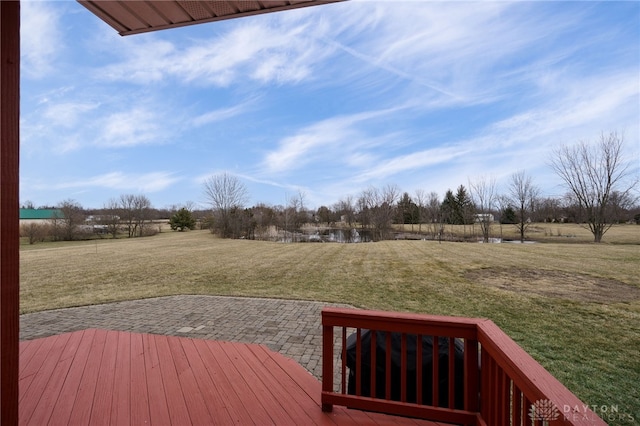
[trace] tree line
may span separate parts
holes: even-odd
[[[156,210],[145,195],[124,194],[107,202],[102,209],[86,211],[74,200],[65,200],[56,207],[61,217],[51,219],[47,225],[30,224],[21,230],[31,243],[40,240],[69,240],[99,235],[135,237],[153,235],[161,230],[154,221],[166,219],[173,230],[184,231],[199,226],[225,238],[238,238],[294,241],[304,226],[340,227],[365,233],[374,241],[393,238],[396,224],[411,225],[411,230],[435,239],[444,237],[444,224],[479,227],[483,241],[488,241],[495,223],[510,224],[516,227],[521,241],[525,241],[528,228],[535,222],[566,222],[581,223],[593,233],[595,242],[599,242],[612,224],[633,221],[640,224],[640,208],[637,204],[637,173],[622,157],[623,138],[614,132],[604,135],[594,144],[582,142],[572,146],[563,146],[554,151],[550,164],[567,190],[563,197],[543,197],[532,177],[522,169],[511,175],[503,193],[498,192],[496,180],[490,177],[479,177],[446,191],[442,200],[437,193],[417,189],[413,195],[402,191],[396,184],[378,188],[371,186],[363,190],[356,196],[344,196],[331,206],[321,206],[314,210],[307,208],[303,191],[288,198],[285,205],[270,206],[261,203],[251,207],[246,206],[249,196],[247,188],[238,177],[226,172],[209,177],[203,184],[203,192],[208,204],[207,209],[197,209],[193,202]],[[23,207],[34,208],[28,201]]]
[[[542,197],[540,189],[523,169],[510,176],[505,193],[499,194],[495,178],[480,177],[468,182],[468,188],[460,184],[455,192],[449,189],[441,201],[437,193],[418,190],[412,195],[401,191],[397,185],[387,185],[383,188],[369,187],[356,196],[345,196],[332,206],[322,206],[314,212],[304,209],[304,193],[291,198],[287,206],[274,208],[261,205],[250,208],[243,207],[248,195],[246,188],[238,178],[227,173],[212,176],[205,184],[205,192],[212,209],[210,229],[221,236],[231,238],[261,238],[269,228],[293,233],[306,223],[334,226],[338,223],[349,228],[356,227],[369,232],[374,241],[393,237],[394,224],[415,224],[421,234],[423,224],[433,237],[442,237],[444,224],[469,225],[479,226],[484,242],[489,240],[492,226],[496,221],[516,226],[521,241],[525,240],[528,227],[535,222],[572,222],[582,224],[592,232],[595,242],[601,242],[603,236],[614,223],[634,221],[640,223],[640,209],[638,205],[638,171],[622,157],[624,138],[616,132],[604,134],[594,143],[581,142],[571,146],[562,146],[553,151],[549,164],[567,191],[562,198]]]
[[[159,231],[157,227],[152,222],[164,216],[162,211],[155,209],[147,196],[140,194],[123,194],[118,198],[111,199],[100,209],[88,210],[83,208],[77,201],[70,199],[65,200],[55,206],[42,206],[38,209],[47,209],[52,211],[51,217],[42,223],[31,222],[25,225],[21,225],[21,236],[26,237],[30,244],[40,241],[65,241],[95,238],[95,236],[111,236],[115,238],[122,235],[132,238],[153,235]],[[21,208],[30,209],[35,208],[32,202],[26,201]]]

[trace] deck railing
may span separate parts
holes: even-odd
[[[328,412],[335,405],[444,422],[467,425],[515,426],[534,425],[607,425],[602,420],[492,322],[488,320],[335,308],[325,308],[322,312],[323,340],[323,366],[322,409]],[[341,349],[334,354],[334,333],[337,328],[341,334]],[[334,388],[334,364],[339,370],[339,385]]]

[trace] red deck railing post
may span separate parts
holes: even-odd
[[[20,146],[19,133],[20,93],[20,1],[0,1],[0,384],[0,423],[7,426],[18,425],[19,337],[19,150]]]

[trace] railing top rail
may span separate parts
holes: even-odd
[[[400,332],[412,334],[420,334],[477,339],[477,322],[482,320],[468,318],[394,312],[327,307],[322,310],[322,325],[327,326],[343,326],[357,328],[364,328],[390,332]]]

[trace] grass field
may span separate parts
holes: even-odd
[[[597,245],[588,243],[500,244],[446,243],[430,241],[389,241],[359,244],[281,243],[217,239],[205,230],[182,233],[164,232],[151,238],[43,244],[22,247],[21,255],[21,309],[23,313],[55,308],[176,294],[236,295],[316,300],[346,303],[365,308],[490,318],[590,406],[617,406],[619,412],[640,419],[640,245],[627,243],[640,240],[639,226],[630,226],[619,231],[625,244],[606,243]],[[634,424],[627,421],[610,420],[610,424]]]

